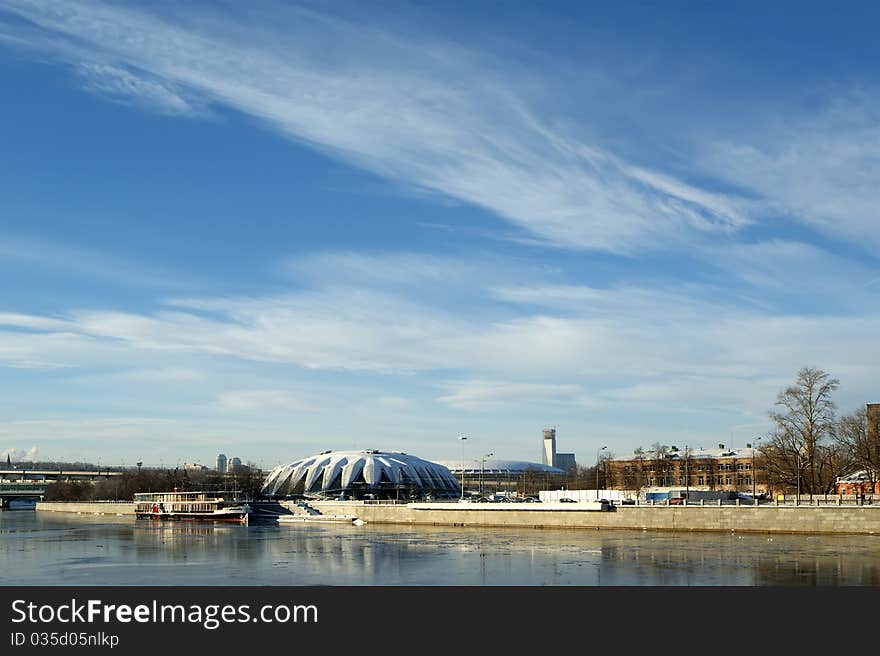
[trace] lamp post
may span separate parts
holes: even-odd
[[[755,463],[756,459],[757,443],[761,441],[761,437],[756,438],[755,445],[752,449],[752,476],[753,496],[753,500],[756,496],[756,480],[757,476]],[[749,445],[750,447],[753,445]]]
[[[685,478],[686,490],[685,503],[689,503],[689,448],[687,444],[685,447]]]
[[[489,453],[481,458],[480,481],[479,490],[480,488],[480,497],[482,497],[484,492],[483,487],[484,466],[486,460],[494,455],[493,453]]]
[[[461,467],[461,492],[460,499],[463,499],[464,495],[465,484],[464,473],[465,468],[464,451],[464,443],[468,438],[464,436],[459,436],[458,439],[461,444],[461,450],[462,456],[460,465]]]
[[[599,470],[601,450],[602,451],[608,448],[606,444],[597,450],[596,471],[596,501],[600,500],[599,499]]]
[[[799,505],[800,489],[800,453],[799,450],[796,454],[796,469],[797,469],[796,473],[797,481],[797,495],[795,505]]]

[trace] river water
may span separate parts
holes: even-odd
[[[580,530],[463,528],[333,524],[225,525],[138,521],[129,517],[72,515],[27,511],[0,511],[0,585],[404,585],[505,586],[510,585],[593,586],[880,586],[880,536],[811,536]]]

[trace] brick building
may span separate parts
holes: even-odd
[[[761,459],[756,449],[749,447],[729,449],[720,444],[718,449],[690,449],[680,450],[674,446],[656,451],[637,452],[622,458],[610,459],[603,463],[606,477],[606,487],[614,489],[643,490],[659,487],[675,487],[699,490],[718,490],[747,493],[767,493],[767,476],[760,470]]]

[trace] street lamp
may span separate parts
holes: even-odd
[[[596,500],[599,501],[599,473],[600,457],[601,451],[607,449],[607,444],[597,450],[596,469]]]
[[[757,478],[755,462],[755,457],[757,449],[757,443],[763,438],[759,437],[756,439],[754,447],[749,443],[749,447],[752,447],[752,472],[753,500],[756,496],[756,478]]]
[[[481,458],[480,481],[480,496],[483,497],[483,481],[484,469],[485,461],[494,455],[493,453],[489,453]]]
[[[464,495],[465,482],[464,475],[465,466],[464,453],[464,443],[468,438],[464,436],[459,436],[458,439],[461,444],[461,448],[462,456],[460,465],[461,467],[461,494],[460,499],[463,499]]]
[[[687,444],[685,447],[685,480],[686,488],[685,503],[689,503],[689,448]]]

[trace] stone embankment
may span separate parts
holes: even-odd
[[[512,527],[686,531],[706,531],[808,534],[880,534],[880,506],[840,507],[828,506],[808,507],[766,505],[751,506],[619,506],[611,511],[591,511],[572,508],[576,504],[497,504],[417,503],[404,505],[330,501],[309,503],[324,513],[353,515],[368,523],[382,523],[481,527]]]
[[[707,531],[805,534],[880,534],[880,506],[777,506],[772,504],[755,506],[619,506],[611,511],[578,510],[575,504],[479,504],[433,503],[391,504],[360,502],[327,501],[309,501],[310,506],[327,515],[350,515],[372,524],[434,525],[442,526],[657,530],[668,531]],[[123,502],[39,502],[36,510],[96,515],[134,515],[134,504]],[[292,509],[296,504],[292,502],[281,502]]]
[[[63,512],[70,513],[96,515],[134,515],[134,503],[130,502],[45,502],[41,501],[36,504],[36,510],[41,511]]]

